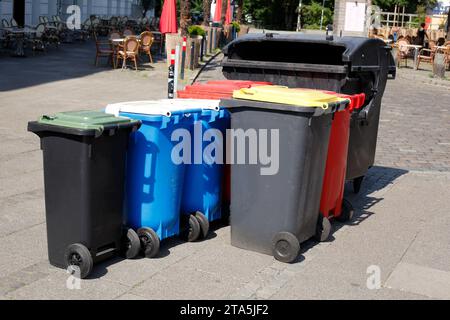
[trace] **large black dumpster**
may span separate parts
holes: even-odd
[[[140,242],[136,233],[132,230],[123,229],[123,200],[126,150],[129,134],[140,126],[140,122],[92,111],[63,112],[52,116],[42,116],[39,121],[28,122],[28,130],[40,136],[44,162],[44,179],[48,248],[49,260],[51,264],[61,268],[72,267],[72,272],[77,272],[76,266],[82,279],[88,276],[92,269],[94,263],[101,261],[120,251],[128,258],[134,258],[140,250]]]
[[[278,34],[249,34],[232,42],[224,49],[223,74],[228,79],[266,81],[291,87],[298,87],[328,90],[351,95],[364,92],[367,98],[363,107],[352,115],[346,179],[354,181],[355,191],[358,192],[363,178],[367,171],[374,163],[381,104],[388,76],[395,77],[395,64],[388,46],[382,40],[359,37],[337,37],[327,40],[325,36],[298,34],[294,35]]]

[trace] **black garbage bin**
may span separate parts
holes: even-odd
[[[136,233],[132,230],[123,229],[123,200],[126,151],[129,134],[140,127],[140,122],[118,117],[95,111],[77,111],[61,113],[52,116],[42,116],[39,121],[28,122],[28,130],[41,137],[41,147],[43,154],[46,215],[49,260],[52,265],[62,268],[70,267],[77,276],[84,278],[88,276],[94,264],[121,251],[128,258],[133,258],[139,253],[140,242]]]
[[[221,107],[227,108],[231,114],[231,129],[228,142],[228,146],[232,162],[231,169],[231,201],[230,210],[231,244],[240,248],[273,255],[277,260],[288,263],[295,261],[299,253],[301,243],[314,236],[320,241],[326,240],[330,233],[331,226],[328,220],[320,216],[319,208],[332,121],[335,112],[345,109],[349,101],[344,99],[314,91],[308,92],[273,86],[262,86],[235,91],[232,99],[221,101]],[[259,152],[260,158],[263,151],[269,149],[273,160],[269,170],[267,162],[243,161],[246,157],[251,158]]]
[[[394,79],[396,70],[394,60],[389,47],[381,39],[371,39],[360,37],[336,37],[328,39],[324,36],[300,34],[293,35],[269,34],[250,34],[237,39],[224,48],[223,73],[227,79],[240,80],[266,81],[280,85],[327,90],[350,95],[364,93],[367,98],[363,107],[352,114],[346,180],[354,180],[354,190],[358,192],[363,178],[367,171],[374,163],[381,104],[382,98],[389,75]]]

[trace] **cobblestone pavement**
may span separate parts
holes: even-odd
[[[296,263],[288,265],[277,262],[272,257],[238,249],[230,245],[230,227],[215,227],[208,240],[186,244],[174,238],[162,244],[160,257],[153,259],[122,260],[118,258],[99,264],[90,278],[82,281],[80,290],[68,290],[66,272],[48,265],[42,163],[39,139],[26,131],[26,122],[44,114],[76,109],[99,109],[111,102],[163,98],[166,94],[166,64],[158,63],[139,72],[114,70],[93,67],[93,45],[81,45],[64,46],[58,51],[52,51],[45,57],[39,56],[18,60],[0,55],[0,109],[3,115],[0,119],[0,242],[0,299],[197,299],[201,298],[290,299],[406,299],[447,298],[450,291],[450,206],[448,202],[450,198],[449,147],[449,88],[427,85],[402,78],[389,82],[383,107],[376,164],[367,175],[360,194],[352,195],[349,185],[346,194],[355,206],[355,220],[349,224],[334,223],[331,241],[318,244],[312,241],[302,244],[302,255]],[[382,286],[374,291],[366,286],[369,266],[379,267]],[[201,76],[212,78],[220,76],[214,68]]]
[[[427,84],[423,83],[419,80],[414,80],[400,76],[397,80],[389,81],[387,90],[384,96],[379,131],[379,138],[376,156],[376,164],[391,167],[418,170],[450,171],[450,81],[447,87]],[[410,72],[400,69],[399,74]]]

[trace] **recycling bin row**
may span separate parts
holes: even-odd
[[[207,236],[210,222],[224,218],[223,203],[230,207],[232,244],[239,247],[271,254],[280,261],[291,262],[299,255],[300,243],[314,236],[320,241],[326,240],[330,232],[329,218],[334,217],[343,220],[351,219],[352,206],[342,199],[351,110],[361,107],[365,95],[344,96],[330,92],[305,89],[296,89],[242,81],[222,83],[210,83],[202,88],[221,86],[223,100],[191,99],[128,102],[108,105],[104,112],[71,112],[42,117],[39,121],[29,123],[28,129],[41,137],[41,147],[44,152],[44,171],[49,259],[52,264],[63,268],[70,267],[83,278],[89,275],[95,263],[119,252],[128,258],[133,258],[142,250],[147,257],[155,257],[159,251],[160,241],[173,236],[181,236],[190,242]],[[231,178],[223,178],[226,145],[218,143],[213,152],[206,152],[213,142],[223,141],[228,128],[239,130],[275,131],[279,140],[268,139],[266,149],[276,153],[278,170],[270,174],[261,174],[267,164],[232,163]],[[225,180],[231,185],[231,196],[223,197],[228,192]],[[203,92],[198,85],[193,92]],[[203,140],[203,132],[208,132],[208,138]],[[233,154],[243,151],[233,149]]]

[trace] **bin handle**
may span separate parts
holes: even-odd
[[[372,87],[372,93],[373,93],[369,103],[363,108],[362,108],[358,114],[358,119],[367,121],[369,116],[370,111],[372,108],[378,93],[378,90],[380,79],[381,70],[378,70],[377,73],[373,73],[374,78],[375,77],[374,81],[374,85]],[[379,65],[381,65],[380,56],[379,54],[378,57]]]
[[[47,120],[55,120],[56,118],[56,117],[48,115],[44,115],[43,114],[42,119]]]

